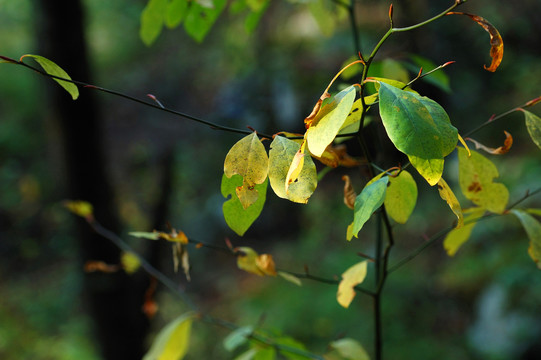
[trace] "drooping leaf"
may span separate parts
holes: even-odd
[[[71,212],[76,215],[84,218],[88,221],[92,221],[94,217],[93,216],[93,205],[85,201],[75,200],[76,201],[68,200],[63,202],[64,207],[65,207]]]
[[[43,69],[47,74],[61,78],[71,80],[70,76],[65,72],[62,68],[52,61],[44,57],[38,55],[26,54],[21,57],[20,60],[22,62],[24,58],[28,57],[34,59]],[[70,94],[73,100],[77,99],[79,95],[79,92],[77,87],[74,83],[54,78],[52,79],[55,81]]]
[[[239,269],[261,276],[268,275],[272,276],[276,276],[276,273],[274,261],[271,255],[267,254],[263,254],[259,255],[256,251],[251,248],[247,247],[240,247],[235,249],[237,253],[237,265]]]
[[[443,171],[443,158],[453,151],[458,141],[458,131],[450,122],[449,118],[444,109],[439,104],[428,98],[402,90],[381,82],[379,92],[380,101],[379,105],[380,113],[384,126],[389,137],[397,149],[406,154],[415,168],[427,181],[431,185],[435,185],[439,180]]]
[[[320,157],[328,146],[335,138],[350,112],[354,103],[356,92],[354,86],[350,86],[334,96],[332,100],[323,105],[306,131],[306,140],[309,151],[314,155]]]
[[[469,238],[474,227],[478,220],[482,217],[486,210],[483,208],[477,207],[468,211],[464,219],[465,225],[460,228],[457,227],[448,233],[443,242],[444,248],[449,256],[454,256],[458,250]]]
[[[528,252],[533,261],[536,263],[538,268],[541,269],[541,223],[534,218],[525,211],[513,209],[511,211],[520,221],[522,225],[525,230],[530,241]]]
[[[339,166],[348,167],[355,167],[360,165],[362,162],[352,157],[347,153],[347,147],[343,144],[335,146],[331,144],[325,150],[321,157],[312,156],[323,164],[332,168],[335,168]]]
[[[183,20],[187,14],[189,7],[189,0],[171,0],[167,5],[165,17],[165,25],[169,28],[174,28],[178,26]]]
[[[258,192],[254,185],[263,183],[267,177],[269,164],[269,160],[265,148],[254,131],[252,134],[246,136],[237,142],[230,150],[226,156],[224,164],[224,173],[229,178],[237,174],[243,176],[243,184],[235,190],[238,198],[245,209],[256,202],[258,197]]]
[[[521,110],[525,113],[525,121],[528,132],[531,138],[536,145],[541,149],[541,118],[530,112],[525,110]]]
[[[354,206],[357,195],[355,191],[352,186],[350,177],[348,175],[344,175],[341,179],[345,182],[344,185],[344,204],[349,208],[353,210],[354,210]]]
[[[251,336],[255,328],[252,326],[244,326],[239,328],[238,328],[233,331],[223,340],[223,344],[226,350],[230,352],[233,351],[240,346],[244,344],[248,341],[250,334]]]
[[[495,155],[502,155],[507,153],[510,149],[513,143],[513,139],[511,135],[511,134],[506,131],[504,131],[506,138],[503,145],[497,148],[490,148],[471,138],[464,139],[474,143],[475,146],[477,150],[481,149],[488,153]]]
[[[502,61],[504,49],[504,45],[503,40],[498,30],[489,22],[485,19],[479,16],[471,14],[460,12],[448,12],[447,15],[451,15],[454,14],[459,15],[463,15],[467,16],[474,21],[489,33],[490,37],[490,43],[491,47],[490,51],[490,55],[492,59],[490,66],[483,65],[485,69],[494,73]]]
[[[164,22],[164,16],[166,13],[168,4],[168,0],[149,0],[141,15],[140,37],[145,45],[150,46],[157,38],[160,34],[162,30]]]
[[[495,165],[489,160],[477,152],[472,150],[469,158],[466,149],[458,147],[459,171],[459,182],[463,195],[477,205],[486,209],[492,212],[500,214],[504,211],[509,199],[509,192],[505,185],[500,183],[496,183],[492,180],[500,176]]]
[[[227,2],[226,0],[212,0],[212,7],[204,6],[193,0],[184,21],[184,27],[186,31],[192,38],[198,42],[202,42],[205,37],[210,30],[225,7]]]
[[[349,338],[345,338],[334,341],[329,345],[334,349],[346,360],[371,360],[368,354],[362,345],[357,341],[353,339]]]
[[[363,282],[367,274],[367,261],[365,260],[356,264],[352,266],[342,274],[342,279],[339,284],[338,289],[337,296],[337,300],[340,305],[347,309],[355,296],[355,292],[354,287],[359,284]]]
[[[454,193],[452,190],[442,177],[437,183],[439,193],[441,198],[446,201],[450,208],[457,217],[458,221],[457,221],[456,229],[463,227],[464,220],[461,206]]]
[[[311,157],[305,156],[303,168],[295,182],[291,183],[286,191],[285,183],[289,169],[295,155],[300,148],[300,144],[294,141],[281,136],[276,136],[270,146],[271,148],[269,155],[269,178],[272,189],[278,197],[299,203],[306,203],[317,187],[317,174],[315,165]]]
[[[388,176],[385,176],[371,184],[367,185],[357,197],[354,206],[354,219],[352,232],[355,237],[358,237],[358,233],[371,216],[384,202],[387,186],[389,180]]]
[[[131,252],[123,252],[121,256],[121,263],[123,268],[126,273],[131,274],[135,273],[139,268],[141,265],[140,259],[139,258],[135,253]]]
[[[277,274],[286,280],[298,286],[302,286],[302,281],[297,277],[293,275],[282,271],[278,271]]]
[[[243,236],[253,223],[259,216],[265,204],[268,181],[265,181],[261,184],[256,184],[254,190],[257,191],[258,197],[255,203],[245,209],[236,195],[236,189],[242,185],[243,181],[241,175],[235,175],[229,178],[224,174],[222,178],[221,190],[222,194],[225,198],[232,197],[224,203],[222,208],[225,220],[228,226],[236,233],[240,236]]]
[[[401,224],[405,224],[409,218],[415,207],[418,194],[417,184],[409,172],[402,170],[397,177],[389,177],[389,185],[387,188],[384,202],[387,213],[394,221]],[[392,171],[393,176],[398,171]]]
[[[144,356],[143,360],[179,360],[183,359],[188,350],[192,321],[193,323],[194,313],[185,313],[165,326],[157,335],[150,349]]]

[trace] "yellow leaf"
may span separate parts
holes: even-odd
[[[282,271],[278,271],[277,274],[286,280],[298,286],[302,286],[302,284],[301,280],[297,277],[293,275]]]
[[[446,201],[449,206],[458,219],[457,223],[456,228],[461,228],[464,222],[462,210],[460,204],[457,199],[452,190],[442,177],[437,184],[439,193],[441,198]]]
[[[275,264],[273,259],[271,255],[267,254],[262,254],[257,257],[255,262],[257,267],[266,275],[275,276],[277,275],[275,268]]]
[[[194,313],[186,313],[171,322],[160,331],[154,340],[150,349],[144,356],[143,360],[179,360],[183,359],[187,352],[189,343],[192,321],[193,323]]]
[[[267,254],[259,255],[256,251],[251,248],[247,247],[238,247],[240,248],[235,248],[235,252],[238,254],[237,259],[237,265],[239,269],[261,276],[267,275],[276,276],[275,264],[271,255]]]
[[[131,274],[135,273],[140,266],[141,264],[139,258],[132,252],[123,252],[121,256],[121,263],[123,268],[126,273]]]
[[[257,191],[253,188],[257,184],[262,184],[267,177],[268,172],[269,160],[265,148],[255,132],[246,136],[237,142],[230,150],[226,156],[224,164],[224,173],[229,178],[236,174],[243,176],[243,184],[240,190],[237,190],[237,196],[241,195],[239,199],[245,209],[254,203],[258,198]]]
[[[298,180],[298,178],[302,170],[304,165],[305,151],[305,146],[306,142],[303,142],[294,157],[289,168],[288,172],[286,176],[285,185],[286,192],[287,194],[290,184]]]
[[[444,248],[449,256],[454,256],[460,247],[468,240],[475,225],[477,220],[482,217],[486,210],[482,208],[477,207],[468,212],[468,213],[464,219],[465,225],[460,228],[457,227],[447,234],[443,242]]]
[[[389,176],[389,185],[386,192],[384,203],[386,211],[391,218],[398,223],[405,224],[415,208],[418,194],[418,191],[416,183],[411,174],[405,170],[402,170],[398,176]],[[394,171],[390,174],[395,175],[398,171]]]
[[[64,201],[63,204],[67,209],[76,215],[84,218],[88,221],[92,221],[93,219],[93,206],[89,203],[85,201],[81,201],[79,200],[75,201],[67,200],[69,201]]]
[[[338,286],[337,299],[338,303],[345,308],[348,308],[353,299],[355,295],[354,287],[359,284],[363,282],[367,274],[367,262],[366,260],[352,266],[342,274],[342,279]]]

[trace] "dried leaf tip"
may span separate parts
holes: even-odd
[[[541,102],[541,96],[538,97],[527,102],[525,105],[527,107],[533,106],[538,103]]]
[[[391,3],[389,8],[389,12],[388,14],[391,25],[392,28],[393,21],[392,16],[393,18],[393,4]]]

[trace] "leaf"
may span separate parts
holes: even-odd
[[[521,110],[525,113],[525,121],[528,132],[531,138],[536,145],[541,149],[541,118],[530,112],[525,110]]]
[[[140,238],[151,240],[156,240],[160,239],[160,233],[156,231],[152,232],[129,232],[128,234],[135,237]]]
[[[354,132],[358,131],[359,129],[363,106],[362,105],[362,99],[357,99],[353,104],[351,109],[346,119],[340,128],[339,133]],[[367,106],[367,110],[376,102],[378,98],[378,94],[373,94],[364,98],[365,104]],[[368,123],[366,117],[365,119],[365,127]]]
[[[160,34],[164,23],[164,14],[166,14],[168,5],[168,0],[149,0],[141,15],[141,25],[139,34],[141,39],[145,45],[149,46],[154,43]]]
[[[309,151],[314,155],[320,157],[328,146],[335,138],[350,112],[354,103],[356,92],[354,86],[349,86],[334,96],[332,100],[323,105],[306,131],[306,140]]]
[[[461,206],[452,190],[442,177],[437,183],[439,193],[441,198],[446,201],[449,206],[458,219],[456,227],[457,229],[463,227],[464,220]]]
[[[71,80],[70,76],[60,67],[52,61],[44,57],[37,55],[27,54],[20,57],[20,62],[22,62],[24,58],[29,57],[34,59],[43,69],[47,74],[61,78]],[[74,83],[54,78],[52,79],[55,81],[70,94],[73,100],[77,99],[79,95],[79,92],[77,87]]]
[[[349,338],[345,338],[334,341],[329,346],[338,351],[339,354],[347,360],[370,360],[369,355],[361,344],[357,341],[353,339]]]
[[[513,209],[511,211],[520,221],[522,225],[525,230],[530,241],[528,252],[533,261],[537,264],[538,268],[541,269],[541,224],[533,217],[526,212],[525,211]]]
[[[171,322],[160,331],[154,340],[149,351],[144,355],[143,360],[179,360],[183,358],[187,352],[189,343],[192,322],[194,317],[194,314],[190,312],[182,315]]]
[[[298,177],[296,182],[291,183],[286,191],[285,183],[290,167],[295,155],[300,148],[300,144],[294,141],[281,136],[275,136],[273,141],[270,145],[271,149],[269,153],[269,178],[272,189],[278,197],[299,203],[306,203],[317,187],[317,174],[315,165],[311,157],[307,156],[304,159],[304,165]]]
[[[229,178],[237,174],[243,176],[243,181],[242,186],[238,187],[236,191],[237,196],[245,209],[257,201],[258,196],[258,192],[255,188],[255,184],[262,184],[267,177],[269,164],[269,160],[265,148],[257,136],[256,131],[251,134],[246,136],[237,142],[230,150],[226,156],[224,164],[224,173]]]
[[[458,250],[469,238],[473,229],[477,222],[484,214],[486,210],[480,207],[476,207],[468,212],[464,220],[465,225],[460,228],[457,227],[447,234],[443,242],[444,248],[449,256],[454,256]]]
[[[360,165],[362,162],[354,158],[347,154],[347,149],[344,144],[335,146],[331,144],[325,150],[321,157],[314,157],[323,164],[330,167],[335,168],[339,166],[348,167],[355,167]]]
[[[340,305],[347,309],[355,296],[354,287],[359,284],[363,282],[367,274],[367,261],[365,260],[356,264],[352,266],[342,274],[342,279],[339,284],[338,289],[337,296],[337,300]]]
[[[475,147],[479,150],[479,149],[483,150],[488,153],[495,155],[502,155],[507,153],[510,149],[513,143],[513,139],[511,135],[511,134],[506,131],[504,131],[506,138],[503,145],[497,148],[490,148],[471,138],[466,138],[465,140],[469,141],[474,143]]]
[[[63,202],[64,207],[65,207],[71,212],[76,215],[84,218],[88,221],[93,221],[94,217],[93,216],[93,206],[89,202],[77,200],[76,201],[68,200]]]
[[[284,347],[279,349],[280,354],[286,359],[291,360],[306,360],[307,356],[299,354],[295,352],[286,350],[286,346],[289,349],[296,349],[303,352],[307,351],[306,347],[300,342],[291,337],[285,336],[280,336],[282,337],[275,338],[274,341],[278,345]]]
[[[528,208],[530,209],[525,209],[525,211],[529,213],[534,215],[539,216],[541,217],[541,209]]]
[[[477,205],[486,209],[494,213],[502,214],[509,200],[509,193],[505,185],[493,182],[493,179],[499,177],[498,171],[495,165],[489,160],[477,152],[472,150],[469,158],[466,149],[458,147],[459,171],[459,182],[463,195]]]
[[[179,265],[181,265],[184,273],[186,277],[187,281],[191,281],[190,274],[189,272],[190,268],[189,257],[188,252],[185,246],[179,242],[178,242],[172,246],[173,253],[174,269],[175,273],[178,272]]]
[[[448,12],[447,15],[451,15],[453,14],[460,15],[464,15],[469,17],[488,32],[490,36],[490,46],[491,44],[490,54],[492,61],[488,68],[485,64],[484,67],[485,69],[494,73],[502,61],[504,49],[504,45],[503,40],[497,29],[490,23],[485,19],[479,16],[471,14],[460,12]]]
[[[192,38],[198,42],[202,42],[205,37],[212,27],[221,13],[224,9],[226,5],[227,0],[212,0],[213,7],[206,7],[195,1],[192,2],[185,19],[184,20],[184,27],[186,31]]]
[[[290,165],[290,167],[286,176],[285,183],[286,194],[289,188],[290,184],[298,180],[298,178],[302,170],[304,165],[305,151],[305,142],[303,142],[298,150],[295,155]]]
[[[123,252],[121,255],[121,263],[124,270],[127,274],[132,274],[136,272],[139,268],[141,265],[140,259],[139,258],[135,253],[131,252]]]
[[[188,0],[171,0],[167,5],[165,16],[165,25],[169,28],[174,28],[178,26],[183,20],[187,14],[189,7],[188,8],[189,2]]]
[[[389,185],[387,188],[384,203],[386,212],[396,223],[405,224],[414,210],[418,194],[417,184],[409,172],[402,170],[399,175],[394,177],[392,176],[389,177]],[[396,174],[398,172],[393,170],[392,175]]]
[[[301,280],[297,277],[293,275],[282,271],[278,271],[277,274],[286,280],[298,286],[302,286],[302,284]]]
[[[350,177],[348,175],[344,175],[341,179],[345,182],[344,187],[344,204],[349,208],[353,210],[354,210],[354,206],[357,195],[351,183]]]
[[[251,3],[257,3],[259,7],[252,7],[252,12],[246,16],[244,23],[246,31],[249,33],[253,33],[262,16],[270,4],[270,0],[265,0],[261,1],[248,2]]]
[[[392,86],[403,91],[412,92],[410,93],[419,94],[414,90],[407,86],[407,83],[400,81],[392,79],[379,77],[368,77],[366,81],[369,82],[373,82],[375,86],[376,91],[378,91],[379,93],[380,83],[384,83]]]
[[[276,276],[275,265],[272,256],[268,254],[264,254],[260,255],[255,251],[251,248],[247,247],[240,247],[234,249],[237,254],[237,265],[239,269],[261,276],[268,275],[272,276]]]
[[[222,178],[221,189],[222,194],[225,198],[232,197],[224,203],[222,208],[225,220],[230,229],[231,229],[240,236],[243,236],[253,223],[260,215],[265,203],[268,181],[255,185],[255,191],[257,191],[258,197],[255,203],[246,209],[244,208],[236,194],[236,189],[243,183],[241,175],[235,175],[229,178],[224,174]]]
[[[240,346],[246,343],[252,334],[254,330],[253,326],[243,326],[245,327],[240,327],[231,332],[223,341],[224,348],[229,352],[233,351]]]
[[[358,233],[371,216],[384,202],[389,177],[385,176],[371,184],[366,186],[356,198],[354,206],[354,219],[352,233],[355,237],[358,237]]]
[[[441,106],[429,98],[402,90],[381,82],[379,91],[380,101],[379,105],[380,113],[386,132],[397,149],[407,155],[412,164],[430,185],[435,185],[439,180],[443,171],[443,158],[453,151],[458,141],[458,131],[450,122],[449,117]]]

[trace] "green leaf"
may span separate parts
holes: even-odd
[[[384,83],[392,86],[401,90],[409,92],[416,94],[418,94],[418,92],[412,89],[408,86],[406,82],[404,82],[392,79],[379,77],[371,77],[370,79],[377,82],[374,83],[375,88],[379,93],[380,83]]]
[[[168,0],[149,0],[141,15],[140,37],[145,45],[150,46],[157,39],[161,32],[164,22],[164,17],[167,11]]]
[[[232,230],[240,236],[243,236],[253,223],[259,216],[264,206],[266,199],[266,194],[268,182],[264,180],[263,184],[258,184],[253,188],[258,192],[258,197],[255,203],[245,209],[236,195],[236,191],[237,187],[242,186],[243,182],[241,175],[235,175],[229,178],[224,174],[222,178],[221,191],[223,196],[227,198],[231,195],[231,198],[223,204],[223,212],[226,223]]]
[[[281,346],[286,347],[292,349],[296,349],[305,352],[307,351],[306,347],[302,343],[298,341],[293,338],[286,336],[282,336],[274,339],[275,343]],[[306,360],[307,357],[285,349],[280,349],[280,354],[284,357],[289,360]]]
[[[253,360],[258,350],[257,348],[250,348],[250,349],[236,357],[234,360]]]
[[[530,241],[528,252],[533,261],[536,263],[538,268],[541,269],[541,224],[533,217],[524,211],[512,209],[511,211],[520,221],[522,225],[525,230]]]
[[[355,237],[358,237],[358,233],[371,216],[384,202],[387,189],[387,185],[389,180],[388,176],[386,176],[366,186],[356,198],[354,208],[354,219],[352,232]]]
[[[249,337],[253,332],[254,330],[253,326],[246,326],[235,329],[223,340],[223,344],[226,350],[230,352],[235,350],[238,347],[244,344],[248,341]]]
[[[150,349],[144,356],[143,360],[179,360],[183,358],[187,352],[189,343],[192,322],[194,317],[194,314],[190,312],[182,315],[165,326],[157,335]]]
[[[507,205],[509,197],[509,192],[505,185],[493,182],[493,179],[499,177],[498,171],[495,165],[489,160],[482,155],[475,151],[471,150],[471,157],[468,157],[468,153],[463,147],[458,147],[459,171],[459,182],[463,195],[477,205],[485,208],[491,212],[501,214],[505,209]]]
[[[266,347],[257,347],[257,351],[254,357],[252,358],[255,360],[275,360],[276,358],[276,350],[274,347],[268,346],[264,346]]]
[[[304,156],[304,165],[296,181],[290,184],[286,192],[286,180],[289,169],[294,157],[301,145],[282,136],[276,136],[270,146],[271,148],[269,155],[269,178],[271,186],[277,196],[298,203],[306,203],[317,187],[317,174],[315,164],[310,156]]]
[[[356,92],[354,86],[349,86],[334,96],[332,100],[323,105],[315,117],[311,125],[306,132],[306,139],[309,151],[317,157],[321,157],[326,148],[334,139],[347,118],[352,108],[355,98]]]
[[[128,234],[135,237],[140,238],[151,240],[159,240],[160,238],[160,234],[157,232],[129,232]]]
[[[541,217],[541,209],[528,208],[530,209],[525,209],[525,211],[529,213],[534,215],[539,216]]]
[[[541,149],[541,118],[530,112],[525,110],[521,110],[525,113],[525,121],[528,132],[534,143]]]
[[[449,256],[454,256],[458,250],[469,238],[474,227],[478,220],[482,217],[486,210],[485,208],[476,207],[468,212],[464,219],[465,225],[460,228],[456,228],[449,232],[445,238],[443,242],[444,248]]]
[[[248,33],[252,33],[255,29],[261,18],[270,4],[270,0],[264,0],[260,1],[254,0],[256,1],[249,1],[248,4],[257,3],[259,6],[250,6],[252,10],[246,17],[244,22],[245,28]]]
[[[20,61],[27,57],[33,58],[43,69],[47,74],[65,79],[71,80],[70,76],[60,67],[55,63],[48,59],[38,55],[26,54],[21,57]],[[55,81],[71,95],[73,100],[77,99],[79,95],[78,87],[73,83],[53,78],[54,82]]]
[[[187,14],[189,7],[189,0],[171,0],[167,6],[165,17],[165,25],[169,28],[174,28],[178,26],[183,20]]]
[[[333,349],[337,350],[340,355],[347,360],[370,360],[369,355],[360,343],[353,339],[349,338],[342,338],[344,339],[337,340],[331,343],[330,345]]]
[[[211,8],[205,7],[198,3],[199,2],[192,1],[190,8],[186,17],[184,20],[184,26],[186,31],[192,38],[198,42],[202,42],[205,37],[225,7],[227,2],[226,0],[213,0],[213,7]]]
[[[387,213],[392,219],[398,223],[402,224],[406,223],[415,207],[418,194],[417,184],[409,172],[402,170],[398,176],[394,177],[389,177],[389,185],[387,188],[384,202]],[[393,175],[398,171],[394,171]]]
[[[444,109],[439,104],[428,98],[396,88],[380,81],[379,95],[380,99],[379,107],[382,120],[387,133],[396,148],[407,155],[412,164],[430,185],[435,185],[441,177],[443,170],[444,157],[453,151],[458,141],[458,133],[456,128],[451,125],[449,118]]]
[[[367,273],[367,261],[365,260],[352,266],[345,271],[342,275],[342,279],[339,284],[337,294],[337,301],[343,308],[348,308],[355,296],[354,286],[362,283],[366,277]]]

